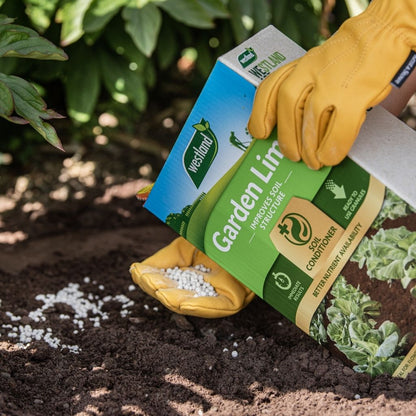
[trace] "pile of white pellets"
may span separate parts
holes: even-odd
[[[194,297],[209,296],[213,297],[218,296],[218,294],[213,286],[204,279],[203,273],[209,273],[210,269],[201,264],[182,269],[178,267],[162,269],[164,275],[175,282],[176,282],[178,289],[182,289],[194,292]]]
[[[10,340],[14,341],[15,345],[21,348],[27,348],[34,341],[43,341],[53,348],[67,349],[73,353],[79,353],[80,349],[78,345],[71,345],[63,344],[59,338],[55,335],[49,325],[47,311],[53,309],[56,304],[64,304],[68,305],[73,309],[73,313],[60,314],[58,319],[65,320],[72,320],[73,328],[73,334],[77,334],[84,331],[87,321],[95,327],[100,327],[102,321],[109,319],[109,314],[102,309],[107,302],[114,301],[121,303],[120,316],[125,317],[130,313],[129,308],[134,305],[134,301],[122,294],[101,297],[92,293],[86,294],[80,290],[80,285],[76,283],[70,283],[55,294],[39,294],[34,298],[44,304],[41,307],[29,312],[27,317],[15,315],[7,310],[5,314],[10,323],[2,323],[1,328],[5,329],[5,336]],[[89,284],[92,280],[88,277],[84,277],[84,283]],[[98,285],[98,290],[104,290],[104,285]],[[135,290],[135,285],[130,285],[129,291]]]

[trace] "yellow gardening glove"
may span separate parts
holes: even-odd
[[[365,119],[367,109],[379,103],[387,96],[391,89],[390,83],[416,46],[416,0],[373,0],[366,10],[358,16],[346,20],[336,33],[323,44],[312,49],[299,59],[284,66],[267,77],[258,87],[248,128],[253,137],[261,139],[268,137],[277,122],[280,150],[290,159],[296,161],[302,159],[311,168],[318,169],[324,165],[334,165],[339,163],[347,154],[358,134],[361,126]]]
[[[243,285],[204,254],[183,238],[179,237],[169,245],[163,248],[155,254],[142,262],[134,263],[130,269],[134,282],[140,286],[142,290],[157,299],[169,309],[180,314],[191,315],[206,318],[215,318],[228,316],[234,314],[242,309],[254,298],[255,294]],[[215,289],[217,296],[195,296],[195,291],[178,288],[176,282],[167,276],[165,271],[169,268],[175,268],[176,266],[182,270],[191,270],[197,273]],[[209,269],[208,273],[194,269],[200,264]]]

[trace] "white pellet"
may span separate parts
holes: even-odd
[[[201,273],[209,273],[210,269],[201,264],[200,264],[190,268],[182,269],[178,267],[171,268],[167,268],[164,272],[165,276],[172,280],[176,282],[178,289],[182,289],[194,292],[194,297],[207,296],[213,297],[218,296],[218,294],[213,286],[204,279],[204,275]]]
[[[234,358],[238,357],[238,352],[234,350],[231,352],[231,356]]]
[[[21,320],[21,317],[20,316],[16,316],[14,315],[10,312],[6,312],[6,316],[8,316],[9,317],[11,321],[17,321]]]
[[[121,303],[121,316],[125,316],[131,312],[127,309],[134,305],[134,301],[124,295],[106,296],[102,299],[98,296],[93,296],[93,294],[84,294],[80,289],[79,284],[70,283],[68,286],[62,289],[55,294],[40,294],[35,296],[36,300],[43,302],[43,306],[29,312],[28,316],[34,323],[37,326],[49,320],[49,315],[45,311],[52,308],[58,303],[69,305],[73,310],[73,314],[59,314],[59,319],[66,320],[72,319],[73,329],[73,333],[77,334],[85,330],[84,326],[87,321],[91,322],[94,327],[101,327],[101,321],[109,319],[109,314],[102,309],[106,302],[115,301]],[[1,328],[9,330],[7,336],[15,340],[17,346],[21,348],[27,348],[32,341],[43,341],[53,348],[66,348],[72,353],[80,353],[80,348],[76,345],[70,345],[62,344],[60,339],[54,336],[52,328],[47,326],[44,328],[34,328],[30,325],[23,325],[6,323],[1,325]],[[11,322],[21,321],[22,317],[18,317],[9,311],[5,313]],[[85,277],[84,282],[89,283],[89,278]],[[99,290],[105,287],[100,285]]]

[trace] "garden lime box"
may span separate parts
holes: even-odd
[[[252,140],[246,128],[257,84],[275,69],[302,55],[304,51],[274,28],[270,26],[220,58],[217,62],[145,204],[148,209],[316,340],[347,359],[357,371],[374,375],[385,373],[405,377],[416,365],[415,328],[416,301],[413,280],[416,276],[416,231],[415,210],[407,201],[414,201],[415,165],[415,137],[410,129],[379,107],[372,110],[350,155],[338,166],[312,171],[301,162],[295,163],[288,160],[281,154],[275,133],[267,140]],[[403,170],[393,163],[394,157],[399,158]]]

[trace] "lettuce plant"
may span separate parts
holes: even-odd
[[[399,327],[394,323],[387,320],[383,322],[377,327],[377,322],[374,318],[379,317],[381,305],[355,287],[347,283],[343,276],[339,276],[331,290],[331,305],[327,310],[327,316],[330,322],[327,327],[327,335],[334,342],[336,347],[350,360],[355,363],[354,370],[374,376],[386,373],[392,375],[404,357],[402,353],[408,337],[401,337]]]
[[[404,289],[406,289],[411,281],[416,278],[416,232],[409,231],[404,226],[385,230],[381,228],[373,237],[369,238],[365,237],[357,248],[350,260],[357,262],[360,268],[366,265],[368,277],[383,281],[391,282],[394,280],[400,280]]]
[[[325,306],[326,301],[326,297],[325,297],[315,312],[310,324],[309,333],[310,336],[321,345],[325,344],[327,341],[327,333],[324,322]]]
[[[387,187],[384,201],[381,209],[377,217],[373,223],[372,228],[376,229],[380,228],[382,224],[387,218],[392,220],[403,217],[416,212],[416,209],[408,204],[396,194]]]

